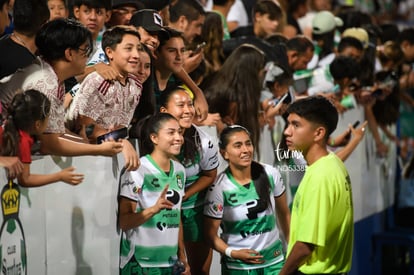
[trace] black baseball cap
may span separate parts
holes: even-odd
[[[156,10],[148,9],[142,9],[144,10],[140,10],[133,15],[130,20],[130,24],[136,27],[141,27],[145,29],[146,31],[151,32],[166,32],[164,28],[163,27],[163,21],[160,15]]]

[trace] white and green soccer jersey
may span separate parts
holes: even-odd
[[[184,193],[185,172],[184,168],[180,163],[171,160],[171,167],[168,175],[160,169],[149,154],[140,158],[141,164],[138,170],[125,173],[121,178],[120,185],[120,196],[130,199],[137,202],[136,212],[137,213],[154,205],[158,199],[165,186],[169,183],[169,188],[166,195],[167,199],[174,203],[173,209],[169,210],[168,209],[162,210],[146,222],[138,227],[122,232],[120,266],[122,269],[134,255],[141,267],[167,267],[172,266],[172,259],[177,258],[178,242],[181,204]]]
[[[216,219],[222,219],[221,223],[222,233],[221,238],[230,246],[237,249],[247,248],[254,249],[264,256],[265,263],[256,265],[247,264],[239,260],[224,257],[224,261],[229,269],[252,269],[261,268],[275,264],[284,260],[278,229],[276,224],[275,207],[275,202],[274,197],[278,197],[284,193],[285,189],[280,173],[270,165],[263,164],[271,186],[271,193],[269,193],[271,203],[271,207],[265,207],[259,198],[253,183],[243,186],[236,182],[228,169],[219,175],[214,183],[209,189],[206,196],[206,204],[204,210],[204,214],[209,217]]]
[[[186,180],[185,184],[186,188],[187,188],[197,181],[202,171],[208,171],[217,168],[219,164],[218,159],[218,147],[217,142],[214,141],[212,136],[209,135],[199,128],[193,125],[197,132],[199,137],[199,142],[196,138],[196,145],[198,142],[198,152],[196,153],[196,157],[193,163],[184,163],[182,160],[182,155],[178,156],[180,162],[184,165],[186,173]],[[203,204],[205,200],[205,192],[201,192],[195,194],[183,202],[182,209],[191,209],[195,207]]]

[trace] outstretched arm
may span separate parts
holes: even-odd
[[[30,164],[25,163],[23,171],[18,177],[18,181],[21,186],[28,187],[37,187],[42,186],[61,181],[72,185],[76,185],[80,184],[83,180],[84,176],[83,174],[74,173],[75,167],[69,167],[58,172],[49,174],[30,174]]]
[[[345,161],[351,154],[353,152],[364,136],[365,130],[366,132],[366,127],[368,123],[366,120],[361,126],[356,129],[354,129],[350,124],[349,129],[351,131],[351,135],[353,138],[342,148],[336,152],[335,152],[338,157],[343,161]]]
[[[178,72],[174,74],[183,81],[194,94],[195,98],[194,99],[194,103],[196,111],[197,116],[199,121],[202,121],[206,119],[208,112],[208,105],[204,95],[202,91],[194,82],[183,68]]]
[[[99,145],[83,143],[70,140],[62,137],[62,134],[52,133],[54,134],[43,134],[39,136],[41,143],[41,151],[45,154],[57,155],[64,156],[74,156],[93,155],[112,156],[122,151],[123,147],[122,142],[112,141],[105,142]]]

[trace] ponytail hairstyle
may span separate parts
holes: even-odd
[[[5,123],[2,142],[1,155],[6,156],[19,156],[19,130],[31,132],[37,120],[44,121],[49,116],[50,110],[50,100],[43,94],[36,90],[31,89],[15,95],[7,109],[8,116]]]
[[[270,196],[269,196],[271,188],[269,180],[264,168],[260,163],[253,161],[251,164],[251,179],[253,180],[256,191],[259,197],[259,203],[258,207],[264,210],[271,206]],[[225,150],[227,146],[232,135],[239,132],[245,132],[250,138],[250,133],[245,127],[238,125],[232,125],[224,128],[220,135],[219,146],[221,150]]]
[[[135,129],[134,135],[138,137],[139,145],[139,151],[141,156],[143,156],[152,153],[155,147],[150,137],[152,133],[153,134],[157,134],[166,121],[173,120],[178,121],[171,114],[167,113],[159,113],[157,114],[148,116],[139,121]]]
[[[183,157],[182,158],[182,162],[180,158],[180,162],[186,164],[190,163],[194,163],[198,154],[201,142],[199,134],[195,127],[191,125],[191,127],[185,130],[183,135],[184,141],[179,158]],[[169,87],[161,94],[160,99],[160,107],[164,107],[166,110],[168,104],[172,98],[175,93],[182,91],[188,94],[188,92],[181,86],[173,86]]]

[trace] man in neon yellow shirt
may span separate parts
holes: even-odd
[[[337,126],[338,114],[335,108],[326,98],[319,96],[312,96],[295,102],[289,106],[287,111],[288,117],[288,126],[284,133],[289,150],[301,150],[307,162],[308,166],[303,179],[300,184],[293,203],[287,261],[279,275],[294,274],[345,274],[350,270],[352,259],[353,237],[353,216],[352,193],[349,175],[343,163],[335,154],[328,151],[326,146],[328,138]]]

